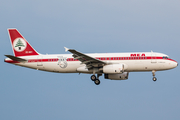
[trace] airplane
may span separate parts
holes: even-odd
[[[85,54],[78,51],[74,49],[69,49],[64,47],[66,52],[68,51],[73,54],[46,54],[46,55],[38,53],[28,42],[20,33],[17,29],[13,28],[8,29],[10,40],[14,55],[5,55],[7,58],[3,61],[16,65],[44,71],[60,73],[81,73],[92,74],[90,78],[97,85],[101,84],[100,83],[99,77],[103,75],[105,79],[116,80],[127,80],[129,76],[129,72],[138,72],[151,71],[153,76],[153,81],[156,81],[155,72],[158,71],[167,70],[172,69],[178,66],[178,63],[167,55],[162,53],[152,52],[154,51],[148,52],[143,52],[121,53],[103,53]]]

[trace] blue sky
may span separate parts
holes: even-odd
[[[0,84],[0,120],[47,120],[51,119],[58,120],[70,120],[74,119],[83,120],[97,120],[101,119],[106,120],[112,119],[117,120],[121,119],[128,120],[136,119],[141,120],[145,120],[160,119],[167,120],[171,119],[176,120],[180,120],[180,98],[179,94],[180,88],[180,80],[179,67],[171,70],[156,72],[157,82],[152,82],[152,72],[142,72],[130,73],[129,79],[125,81],[115,81],[107,80],[100,76],[101,85],[97,86],[90,80],[90,75],[82,74],[63,74],[43,72],[8,64],[4,62],[5,57],[4,54],[13,54],[7,30],[7,28],[17,28],[36,50],[40,53],[44,54],[49,53],[49,54],[58,53],[63,54],[65,52],[63,47],[73,48],[84,53],[119,52],[138,52],[142,51],[147,52],[151,51],[164,53],[179,62],[180,60],[180,35],[180,1],[176,0],[150,0],[152,1],[136,0],[123,1],[115,0],[88,0],[84,1],[78,0],[71,0],[67,1],[61,0],[35,0],[27,1],[19,0],[13,1],[11,0],[1,1],[0,8],[0,56],[1,75]]]

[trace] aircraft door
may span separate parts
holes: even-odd
[[[42,57],[41,55],[37,57],[38,61],[37,59],[37,66],[43,66],[42,59],[43,61],[43,55]]]
[[[154,54],[153,52],[151,55],[151,63],[157,63],[156,56],[155,52]]]

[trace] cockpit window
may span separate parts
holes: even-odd
[[[163,56],[163,59],[169,59],[169,57],[167,56]]]

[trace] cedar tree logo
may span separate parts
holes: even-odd
[[[20,52],[24,51],[27,45],[24,39],[22,38],[16,38],[13,43],[13,45],[14,49],[18,52]]]

